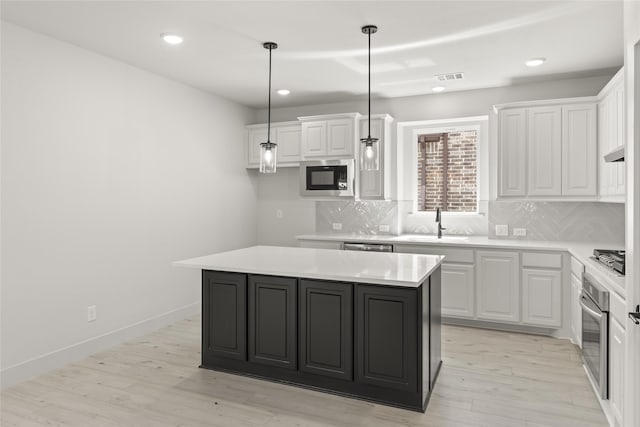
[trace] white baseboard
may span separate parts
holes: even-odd
[[[103,351],[131,339],[144,335],[160,328],[196,314],[200,312],[200,301],[187,305],[104,334],[42,355],[3,369],[0,373],[0,390],[1,390],[47,372],[64,366],[98,352]]]

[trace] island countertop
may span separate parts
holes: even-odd
[[[374,284],[418,288],[440,265],[445,257],[437,255],[408,254],[400,253],[381,253],[290,247],[262,246],[251,247],[174,262],[175,266],[188,267],[209,270],[280,276],[308,278],[326,280]]]

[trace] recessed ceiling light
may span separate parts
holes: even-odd
[[[441,92],[445,90],[445,87],[441,86],[437,86],[432,88],[432,91],[437,92]]]
[[[184,39],[180,36],[175,34],[168,33],[164,33],[162,34],[161,35],[162,39],[167,43],[173,45],[177,45],[182,43]]]
[[[290,94],[290,90],[286,89],[281,89],[277,91],[278,94],[282,96],[285,96]]]
[[[533,58],[525,62],[525,65],[529,67],[536,67],[541,65],[547,60],[544,58]]]

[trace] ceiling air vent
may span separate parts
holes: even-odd
[[[454,73],[448,73],[435,75],[436,79],[439,81],[445,81],[458,80],[463,79],[464,75],[462,72],[458,72]]]

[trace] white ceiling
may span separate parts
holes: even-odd
[[[268,51],[261,47],[263,41],[276,41],[280,47],[273,51],[273,89],[291,89],[289,97],[274,96],[274,107],[349,100],[367,94],[367,36],[360,32],[361,25],[376,24],[380,30],[372,36],[372,91],[376,97],[394,97],[432,93],[431,88],[438,85],[433,74],[464,71],[465,79],[443,84],[450,91],[509,85],[517,82],[540,79],[621,66],[623,61],[622,1],[477,1],[352,1],[251,1],[1,1],[2,19],[100,53],[252,107],[266,107]],[[174,32],[185,37],[183,45],[169,46],[159,38],[162,32]],[[543,67],[527,68],[524,61],[533,57],[547,57]]]

